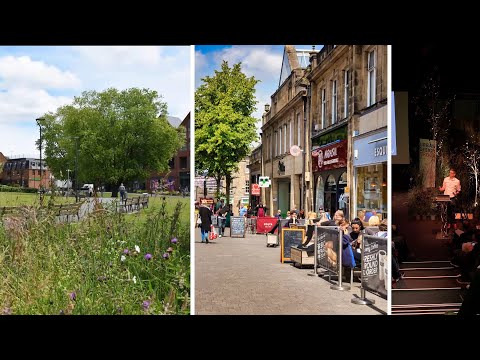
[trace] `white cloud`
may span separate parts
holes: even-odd
[[[50,111],[54,111],[59,107],[71,102],[71,98],[63,96],[51,96],[47,91],[40,89],[18,88],[14,88],[0,93],[0,124],[8,123],[12,124],[19,121],[33,121],[38,117]]]
[[[232,46],[234,47],[224,49],[220,52],[216,53],[215,58],[217,63],[220,64],[222,60],[229,61],[229,66],[242,61],[242,71],[248,76],[254,76],[258,79],[264,81],[270,81],[274,77],[279,77],[282,59],[282,54],[277,52],[273,52],[271,46]]]
[[[195,51],[195,71],[198,72],[202,71],[208,64],[208,60],[207,56],[199,51]]]
[[[17,57],[11,56],[0,57],[0,88],[20,87],[27,88],[36,88],[59,89],[76,88],[80,86],[80,81],[75,74],[68,71],[63,71],[54,66],[46,64],[41,61],[33,61],[30,57],[26,56]]]
[[[167,102],[169,115],[184,118],[190,109],[190,46],[168,47],[155,47],[151,46],[141,47],[137,46],[127,47],[109,47],[77,47],[71,48],[80,55],[75,65],[76,71],[81,77],[84,83],[88,84],[88,88],[102,91],[110,87],[121,89],[136,87],[154,89],[163,96],[163,100]]]
[[[29,156],[39,157],[39,151],[35,148],[35,143],[39,138],[39,131],[37,126],[25,127],[19,127],[14,125],[4,124],[0,123],[0,150],[6,157],[15,156],[24,156],[31,157]],[[31,122],[35,123],[34,118]]]
[[[80,46],[78,47],[73,47],[74,51],[79,53],[82,58],[92,64],[103,67],[104,66],[108,67],[129,66],[135,65],[144,66],[154,66],[159,64],[161,60],[161,47],[149,46]]]

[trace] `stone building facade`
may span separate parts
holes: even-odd
[[[279,88],[271,97],[271,105],[266,107],[262,122],[262,140],[263,174],[271,179],[271,187],[263,189],[265,203],[268,209],[268,214],[273,215],[280,209],[284,215],[289,210],[295,208],[303,208],[302,186],[304,169],[303,164],[303,153],[298,156],[291,156],[290,149],[294,144],[305,150],[305,134],[307,90],[307,82],[305,78],[305,71],[308,61],[308,53],[296,50],[293,45],[285,45],[280,77]]]
[[[382,217],[386,217],[387,201],[386,167],[387,99],[387,45],[325,45],[320,52],[311,54],[309,71],[307,77],[310,83],[309,110],[309,128],[311,132],[311,150],[307,159],[307,166],[312,172],[312,182],[306,184],[311,197],[313,209],[323,208],[332,213],[341,208],[350,219],[357,216],[359,209],[368,212],[375,210]]]

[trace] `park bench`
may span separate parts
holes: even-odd
[[[140,210],[141,198],[142,197],[138,196],[134,198],[132,198],[132,206],[135,210],[139,211]]]
[[[140,203],[142,204],[142,208],[148,207],[149,198],[148,195],[142,195],[140,199]]]
[[[79,220],[80,210],[84,202],[78,202],[80,203],[66,204],[61,204],[58,210],[57,216],[67,216],[67,222],[69,222],[70,216],[76,216],[78,221]]]
[[[21,207],[9,206],[3,206],[5,207],[0,207],[0,217],[2,217],[5,215],[17,215],[21,214]]]
[[[122,211],[127,212],[128,212],[132,210],[133,203],[133,199],[132,198],[128,198],[127,200],[119,202],[120,210],[121,211],[122,207],[124,210]]]

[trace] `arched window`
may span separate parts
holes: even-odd
[[[325,186],[325,191],[336,191],[337,184],[333,175],[329,175],[327,178]]]

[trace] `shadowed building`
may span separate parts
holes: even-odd
[[[166,191],[179,191],[183,189],[187,189],[190,190],[190,114],[189,112],[182,122],[179,118],[169,116],[168,121],[172,126],[177,128],[182,125],[186,130],[186,141],[182,148],[177,153],[169,162],[170,170],[168,173],[154,173],[146,182],[146,188],[149,193],[155,186],[163,181],[166,186]]]

